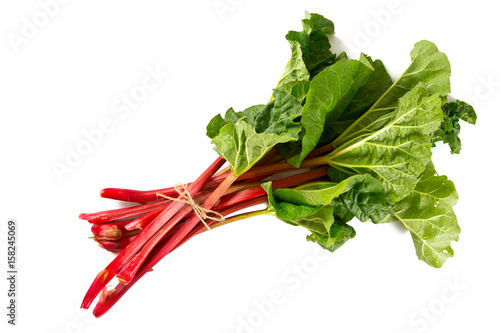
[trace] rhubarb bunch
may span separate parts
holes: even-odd
[[[458,240],[460,229],[452,209],[458,198],[454,185],[445,175],[438,176],[431,160],[431,149],[439,140],[449,144],[454,154],[459,152],[459,119],[474,124],[477,117],[472,107],[461,101],[447,101],[450,90],[450,64],[445,54],[429,41],[417,42],[410,54],[410,63],[407,70],[395,81],[389,76],[382,62],[361,53],[358,60],[348,59],[344,52],[338,55],[331,53],[329,37],[334,33],[334,23],[320,15],[306,13],[302,31],[291,31],[286,35],[292,54],[268,104],[258,104],[239,112],[231,108],[223,115],[216,115],[207,126],[207,134],[219,156],[194,182],[148,191],[108,188],[101,191],[101,197],[138,203],[132,207],[79,215],[92,224],[93,237],[104,249],[117,254],[113,261],[97,275],[84,298],[81,308],[89,308],[97,296],[101,294],[93,313],[97,318],[109,310],[142,276],[148,272],[166,255],[199,233],[243,219],[265,214],[272,215],[289,224],[306,228],[311,234],[306,238],[333,252],[356,234],[349,222],[355,218],[363,222],[381,223],[392,222],[400,223],[407,228],[413,240],[418,258],[433,267],[441,267],[453,254],[451,243]],[[115,276],[119,283],[109,291],[107,286]]]

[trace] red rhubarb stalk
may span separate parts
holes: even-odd
[[[132,280],[135,274],[139,268],[143,263],[149,254],[158,244],[165,235],[183,219],[192,211],[192,206],[186,206],[178,213],[173,217],[161,228],[153,235],[147,243],[143,245],[143,246],[128,263],[125,264],[122,269],[118,272],[117,277],[121,282],[126,284]]]
[[[184,241],[182,235],[187,236],[194,226],[198,225],[199,219],[196,215],[194,215],[181,225],[178,231],[171,237],[165,240],[161,246],[156,247],[146,259],[142,265],[138,267],[133,279],[126,284],[120,283],[113,289],[110,291],[102,294],[102,296],[94,308],[93,313],[95,317],[99,317],[106,313],[125,293],[128,289],[134,285],[142,276],[148,272],[166,255],[189,239],[187,237]],[[211,194],[215,194],[208,198],[202,206],[206,209],[211,209],[214,203],[217,201],[221,194],[215,192],[224,192],[224,190],[228,188],[235,179],[233,175],[225,181]]]
[[[162,200],[157,202],[131,207],[117,209],[104,211],[88,214],[82,213],[79,217],[91,223],[97,224],[100,223],[107,223],[115,221],[133,217],[148,213],[159,208],[165,208],[171,201]]]
[[[127,267],[127,271],[121,269],[140,249],[134,249],[133,256],[128,249],[134,245],[135,241],[123,251],[119,256],[125,253],[127,256],[125,261],[119,262],[119,265],[111,263],[108,267],[97,276],[93,284],[89,290],[82,304],[82,308],[88,308],[92,301],[111,279],[110,275],[115,275],[119,272],[126,280],[127,284],[135,283],[137,275],[149,260],[151,256],[155,257],[159,256],[163,257],[177,247],[199,222],[198,216],[190,216],[179,228],[172,236],[168,238],[162,246],[151,249],[147,249],[149,256],[138,256],[133,265]],[[211,209],[224,193],[237,178],[231,173],[218,176],[225,179],[218,188],[212,192],[202,205],[206,209]],[[270,174],[281,171],[296,169],[287,163],[279,163],[279,164],[268,166],[256,167],[257,171],[253,170],[244,174],[239,178],[245,178],[247,179]],[[324,164],[325,159],[321,157],[317,157],[311,159],[305,160],[301,167],[309,167]],[[321,168],[321,171],[316,171],[326,174],[326,168]],[[147,227],[139,236],[146,232]],[[148,241],[154,234],[147,237]],[[296,175],[292,177],[295,178],[300,175]],[[191,194],[193,190],[188,189]],[[174,205],[176,202],[171,205],[171,209]],[[144,241],[141,244],[148,242]],[[125,284],[118,284],[120,286]]]
[[[144,191],[116,188],[106,188],[101,191],[101,197],[106,198],[123,201],[130,202],[144,203],[157,201],[158,199],[162,199],[157,195],[159,194],[170,197],[177,197],[178,193],[174,187],[170,187],[168,188]],[[204,190],[211,189],[216,187],[222,182],[224,178],[219,178],[215,180],[210,180],[201,188]]]
[[[157,216],[166,208],[162,207],[157,209],[139,217],[135,219],[131,222],[129,222],[125,225],[125,229],[128,230],[142,230],[157,217]]]
[[[191,209],[186,209],[175,216],[171,223],[167,223],[165,230],[161,230],[155,235],[150,240],[130,262],[125,265],[123,269],[119,272],[118,277],[123,283],[128,283],[132,281],[135,275],[150,253],[170,228],[176,224],[190,213]],[[231,173],[205,200],[201,206],[204,210],[210,210],[220,198],[228,189],[237,178]],[[178,231],[169,238],[165,247],[175,247],[196,225],[201,219],[196,215],[192,215],[180,226]]]
[[[94,316],[98,318],[107,312],[138,280],[148,272],[165,256],[172,251],[167,252],[166,247],[162,245],[154,249],[151,254],[140,268],[132,281],[131,280],[128,284],[120,283],[113,289],[102,294],[93,311]],[[228,215],[233,212],[267,202],[267,198],[264,196],[252,199],[229,208],[222,212],[223,215]],[[261,216],[266,211],[259,211],[239,215],[232,218],[227,219],[223,222],[212,223],[211,227],[215,228],[244,218],[244,216],[249,217],[256,214]],[[172,250],[176,249],[197,234],[207,231],[206,226],[199,224]],[[164,240],[164,244],[168,241]]]
[[[166,222],[182,208],[186,204],[183,202],[174,201],[152,222],[140,233],[134,241],[128,246],[102,271],[97,275],[82,301],[81,308],[88,309],[93,301],[102,290],[121,269],[143,246]],[[225,160],[219,157],[206,170],[192,183],[187,187],[190,194],[195,195],[220,167],[224,164]]]

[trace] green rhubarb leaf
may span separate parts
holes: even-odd
[[[272,189],[271,181],[261,185],[268,194],[268,213],[274,215],[284,222],[294,225],[304,227],[312,233],[307,239],[317,243],[332,252],[349,239],[355,236],[354,228],[344,224],[355,216],[362,221],[381,222],[392,211],[385,206],[385,197],[384,188],[381,183],[369,175],[355,175],[337,184],[329,182],[318,182],[297,187],[293,189]]]
[[[220,114],[217,114],[216,116],[212,118],[207,126],[206,131],[207,129],[206,135],[211,139],[215,138],[219,133],[221,128],[225,125],[228,124]]]
[[[378,59],[374,61],[369,56],[362,54],[360,58],[369,63],[374,70],[372,74],[363,86],[358,90],[356,94],[347,106],[344,111],[341,118],[342,120],[351,119],[357,119],[367,111],[393,84],[392,80],[385,67],[382,61]]]
[[[349,240],[355,237],[356,233],[353,227],[345,223],[339,222],[336,219],[335,222],[331,227],[330,232],[330,238],[327,239],[318,237],[314,234],[307,236],[307,240],[319,244],[323,248],[331,252],[335,251]],[[331,240],[335,240],[332,242]]]
[[[353,212],[349,209],[343,200],[339,197],[340,198],[334,198],[333,202],[332,200],[333,212],[334,220],[338,223],[346,223],[352,220],[355,216]]]
[[[329,40],[328,35],[334,34],[334,25],[332,21],[325,18],[322,15],[306,12],[306,18],[302,21],[303,31],[299,32],[295,31],[291,31],[286,35],[286,39],[291,43],[299,43],[301,50],[302,58],[306,66],[308,73],[313,77],[326,67],[334,63],[336,57],[330,50],[331,46]]]
[[[426,88],[430,94],[438,94],[444,101],[450,90],[450,83],[449,78],[451,71],[450,65],[446,55],[438,50],[436,46],[432,42],[424,40],[416,43],[410,54],[412,61],[410,65],[400,78],[392,84],[376,102],[360,117],[356,120],[335,139],[333,144],[336,148],[354,138],[366,128],[372,124],[371,128],[385,125],[383,120],[387,120],[386,115],[391,113],[396,107],[400,98],[417,86]],[[342,131],[343,126],[336,130],[338,132]]]
[[[330,231],[331,231],[331,227],[334,223],[333,211],[333,207],[330,205],[322,207],[315,213],[298,220],[293,221],[299,226],[301,226],[309,230],[313,236],[326,240],[325,241],[329,244],[339,241],[338,235],[332,235]]]
[[[477,116],[475,112],[473,107],[467,103],[459,100],[455,101],[457,102],[452,102],[444,104],[443,107],[445,114],[449,117],[456,117],[471,124],[475,124],[477,120]]]
[[[332,202],[333,198],[337,197],[345,191],[348,182],[347,180],[339,184],[337,184],[330,182],[317,182],[293,188],[278,189],[274,190],[274,196],[280,200],[300,205],[306,205],[319,206],[328,205]]]
[[[310,205],[314,206],[323,205],[329,205],[333,203],[338,213],[341,205],[345,208],[361,221],[372,221],[376,223],[381,221],[390,213],[390,209],[386,207],[386,203],[385,190],[381,182],[366,173],[365,175],[353,175],[337,184],[329,182],[317,182],[301,186],[291,189],[278,189],[274,191],[274,196],[281,201],[289,202],[300,205]]]
[[[246,122],[242,118],[237,122],[224,125],[220,130],[218,135],[213,139],[214,149],[220,156],[228,161],[232,172],[235,176],[239,176],[249,169],[271,150],[277,144],[297,139],[297,133],[283,133],[279,134],[273,133],[257,133],[254,127]]]
[[[218,135],[222,127],[228,124],[235,123],[241,119],[253,126],[257,133],[271,133],[292,135],[296,141],[301,128],[300,125],[296,120],[302,114],[302,107],[295,97],[284,91],[278,90],[274,90],[273,94],[274,100],[266,105],[262,104],[252,106],[240,112],[235,112],[233,108],[228,109],[224,116],[218,115],[213,118],[207,126],[207,135],[212,139]]]
[[[401,98],[395,110],[377,119],[353,135],[354,139],[344,143],[337,147],[329,156],[331,166],[361,174],[368,173],[380,181],[384,186],[388,201],[396,202],[409,195],[414,188],[431,157],[431,137],[442,121],[441,100],[439,94],[429,95],[425,88],[416,87]]]
[[[332,65],[334,62],[345,58],[345,52],[337,57],[330,50],[331,47],[328,36],[334,33],[334,27],[333,22],[318,14],[310,13],[306,12],[306,18],[302,21],[303,31],[289,31],[285,38],[289,41],[292,53],[282,76],[278,82],[277,89],[291,82],[300,81],[307,81],[311,79],[328,66]]]
[[[279,91],[280,90],[289,94],[293,96],[299,104],[302,104],[304,101],[310,86],[310,81],[294,81],[283,85],[279,87]]]
[[[282,144],[279,144],[276,146],[278,151],[282,157],[287,158],[288,158],[294,155],[299,152],[300,152],[301,145],[300,140],[301,142],[300,134],[303,132],[299,133],[299,140]]]
[[[398,220],[410,231],[418,258],[422,260],[431,266],[437,268],[441,267],[448,258],[452,257],[454,253],[450,243],[459,239],[460,228],[458,225],[456,216],[453,211],[452,207],[456,204],[458,197],[454,184],[444,176],[437,176],[432,164],[429,164],[415,188],[410,195],[397,203],[393,208],[394,212],[393,216]]]
[[[288,160],[289,163],[298,167],[303,160],[316,146],[323,132],[327,115],[331,121],[336,120],[342,113],[359,88],[364,84],[373,71],[373,70],[361,62],[354,60],[342,60],[325,69],[312,80],[306,99],[302,114],[301,123],[304,133],[302,139],[302,145],[301,152]]]
[[[348,179],[349,185],[342,195],[334,201],[334,207],[337,217],[340,206],[344,206],[359,220],[363,222],[370,221],[374,223],[379,223],[391,212],[389,207],[386,207],[386,199],[385,190],[383,186],[380,182],[369,175],[361,175],[357,176],[353,176]],[[340,220],[344,221],[348,219],[343,218]]]
[[[330,167],[327,172],[327,174],[331,181],[335,183],[339,183],[344,180],[356,174],[351,170],[347,169],[345,170],[341,170],[341,168],[336,168]]]
[[[362,86],[358,90],[338,119],[331,119],[331,117],[327,117],[324,130],[321,138],[319,142],[320,146],[331,142],[342,133],[359,118],[390,88],[393,83],[391,78],[387,72],[381,60],[377,60],[373,61],[369,56],[362,54],[360,59],[369,63],[374,70],[372,74]]]
[[[261,185],[268,195],[268,213],[287,223],[297,226],[303,226],[318,237],[323,238],[328,238],[331,225],[334,223],[333,216],[333,208],[330,206],[296,204],[284,201],[278,200],[275,197],[271,182],[267,182]]]
[[[343,224],[334,222],[333,209],[333,205],[320,206],[316,206],[296,204],[280,200],[275,198],[271,182],[267,182],[261,185],[268,194],[268,214],[276,216],[279,219],[289,224],[296,226],[301,226],[309,230],[311,233],[306,239],[317,243],[324,248],[333,252],[336,249],[346,241],[354,236],[352,228],[347,227]]]
[[[435,44],[429,41],[424,40],[415,44],[410,54],[412,62],[408,68],[403,74],[386,92],[375,104],[373,108],[384,108],[396,106],[398,99],[419,84],[428,90],[430,95],[436,93],[445,98],[451,90],[449,77],[451,73],[451,69],[450,64],[446,55],[438,50]]]
[[[277,87],[278,88],[291,82],[298,81],[305,81],[309,80],[310,76],[303,58],[301,47],[299,42],[295,41],[289,41],[292,53],[291,57],[286,66],[284,72],[282,76],[278,82]]]
[[[292,141],[298,140],[301,127],[299,123],[295,121],[301,115],[302,107],[297,101],[295,97],[281,90],[274,90],[274,100],[266,105],[256,105],[236,113],[232,108],[228,110],[223,118],[219,115],[213,118],[207,127],[207,134],[211,137],[217,153],[228,161],[234,174],[239,176],[250,168],[277,144]]]
[[[243,111],[239,112],[235,112],[233,108],[228,109],[223,117],[219,114],[212,118],[207,127],[207,131],[206,135],[213,140],[219,133],[222,127],[223,127],[227,124],[235,123],[244,117],[247,122],[249,122],[246,118],[250,115],[252,118],[254,114],[259,114],[263,112],[263,110],[271,107],[267,105],[262,104],[260,105],[255,105],[248,108]]]
[[[294,121],[296,119],[302,114],[302,107],[293,96],[284,91],[274,90],[273,94],[274,98],[274,102],[269,104],[269,106],[261,109],[258,109],[253,112],[247,113],[247,122],[254,126],[258,133],[274,133],[280,135],[288,135],[292,136],[294,140],[297,140],[301,127],[299,123]]]
[[[461,147],[461,141],[459,137],[460,129],[460,125],[459,121],[462,120],[471,124],[475,124],[477,116],[472,106],[462,101],[457,100],[456,102],[447,103],[442,106],[443,114],[443,120],[439,129],[434,133],[432,141],[434,147],[436,142],[443,141],[443,143],[448,144],[452,154],[456,154],[460,153]]]
[[[342,52],[338,55],[336,56],[335,61],[336,62],[340,61],[341,60],[348,59],[347,56],[347,55],[344,51]]]

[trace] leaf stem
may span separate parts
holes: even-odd
[[[267,213],[267,209],[261,209],[263,210],[259,210],[235,215],[220,222],[217,222],[211,225],[211,228],[216,228],[230,223],[249,218],[262,215],[266,215]]]

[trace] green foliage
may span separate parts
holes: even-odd
[[[385,68],[381,60],[377,60],[373,61],[369,56],[362,54],[361,59],[365,59],[373,69],[373,72],[363,85],[359,89],[344,110],[337,120],[333,116],[327,115],[324,129],[319,144],[321,146],[333,141],[338,136],[346,130],[352,123],[363,115],[393,84],[392,80]]]
[[[256,105],[236,113],[231,107],[226,113],[224,117],[217,115],[212,119],[207,127],[207,135],[212,138],[212,142],[217,153],[228,161],[234,174],[240,175],[249,169],[277,144],[297,140],[301,129],[300,125],[293,120],[302,113],[302,107],[297,101],[295,97],[283,91],[275,90],[273,95],[275,100],[266,105]]]
[[[456,102],[447,103],[442,106],[443,112],[443,120],[439,129],[435,131],[432,141],[434,147],[436,142],[443,141],[443,143],[448,144],[452,154],[456,154],[460,153],[461,147],[461,141],[459,137],[460,129],[459,121],[462,120],[471,124],[475,124],[477,117],[475,112],[472,106],[462,101],[457,100]]]
[[[315,77],[311,82],[301,120],[301,124],[304,130],[304,134],[302,138],[302,148],[300,153],[289,159],[289,163],[298,167],[303,160],[316,146],[323,132],[325,123],[327,117],[332,121],[338,119],[347,105],[354,96],[359,88],[364,84],[374,70],[359,61],[353,60],[342,60],[327,68]]]
[[[344,52],[336,56],[331,52],[328,36],[334,33],[334,23],[320,15],[306,13],[306,18],[302,21],[303,31],[290,31],[286,36],[292,51],[291,57],[269,103],[256,105],[239,112],[229,109],[224,116],[218,115],[212,119],[207,127],[207,135],[211,138],[217,152],[228,161],[234,174],[240,175],[251,168],[274,146],[292,166],[301,167],[316,149],[329,148],[328,154],[315,159],[319,165],[329,164],[328,176],[331,181],[317,181],[293,188],[273,189],[271,181],[262,185],[268,196],[268,213],[289,224],[306,228],[311,234],[306,238],[332,252],[357,234],[349,223],[354,217],[363,222],[384,223],[388,222],[401,223],[409,230],[419,259],[434,267],[441,267],[445,260],[453,256],[452,242],[458,240],[460,229],[452,209],[458,198],[454,185],[446,176],[437,176],[431,161],[431,149],[439,140],[449,145],[452,153],[460,153],[460,119],[474,125],[477,117],[473,107],[461,101],[446,103],[450,88],[450,65],[447,57],[432,42],[424,40],[416,43],[410,54],[411,62],[405,72],[393,82],[381,60],[374,60],[363,53],[358,60],[349,60]]]
[[[325,182],[318,182],[293,188],[279,189],[273,190],[271,181],[262,185],[268,194],[268,213],[276,216],[281,220],[290,224],[304,227],[312,233],[307,239],[313,241],[332,251],[336,249],[348,239],[354,237],[355,233],[353,228],[347,225],[343,219],[336,219],[335,215],[341,210],[346,214],[350,214],[362,221],[381,222],[391,211],[386,206],[385,193],[382,184],[369,175],[355,175],[339,183]]]
[[[302,21],[303,31],[299,32],[295,31],[291,31],[285,36],[292,46],[297,44],[300,46],[302,58],[311,79],[322,70],[335,62],[336,57],[330,50],[331,47],[328,36],[334,34],[334,26],[333,22],[318,14],[313,14],[306,12],[306,18]],[[292,58],[293,56],[293,46],[292,48]]]
[[[450,243],[453,241],[458,241],[460,230],[457,220],[452,208],[456,203],[458,199],[458,195],[454,185],[446,176],[437,176],[433,166],[429,164],[415,188],[410,195],[397,203],[393,208],[393,216],[398,220],[410,231],[416,250],[418,258],[433,267],[440,268],[448,258],[452,257],[454,253]]]
[[[392,202],[396,202],[402,199],[412,191],[431,156],[431,135],[439,126],[442,119],[441,104],[440,97],[436,94],[429,96],[427,91],[423,88],[416,87],[400,99],[397,107],[391,112],[380,117],[363,128],[351,126],[347,131],[356,129],[356,133],[349,133],[348,137],[352,139],[343,143],[339,142],[339,147],[331,153],[329,162],[332,167],[338,167],[362,174],[367,173],[381,181],[385,188],[388,200]]]

